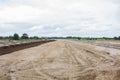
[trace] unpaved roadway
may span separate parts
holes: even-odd
[[[18,51],[8,54],[0,56],[0,80],[120,80],[120,58],[119,53],[120,55],[120,51],[119,49],[115,49],[102,47],[97,46],[74,41],[61,40],[57,41],[48,43],[38,46],[22,50]]]

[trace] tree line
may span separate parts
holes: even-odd
[[[65,37],[47,37],[49,39],[70,39],[83,40],[120,40],[120,36],[111,38],[107,37],[103,37],[97,38],[93,37],[95,38],[91,37],[78,37],[72,36],[69,36]],[[26,33],[22,34],[22,36],[18,36],[20,35],[16,33],[13,34],[15,35],[4,37],[0,36],[0,39],[4,39],[15,40],[28,39],[44,39],[45,37],[39,37],[38,36],[28,37],[30,36]]]
[[[92,37],[78,37],[72,36],[69,36],[65,37],[48,37],[48,39],[70,39],[83,40],[120,40],[120,36],[111,38],[107,37],[102,37],[98,38]]]
[[[37,36],[29,37],[30,36],[26,33],[22,34],[22,36],[18,36],[20,35],[16,33],[13,34],[15,35],[9,36],[5,36],[7,37],[0,36],[0,39],[5,39],[14,40],[27,39],[41,39]]]
[[[84,40],[120,40],[120,36],[111,38],[109,37],[102,37],[98,38],[92,37],[72,37],[70,36],[65,38],[69,39],[73,39]]]
[[[118,37],[114,37],[115,40],[120,40],[120,36]]]

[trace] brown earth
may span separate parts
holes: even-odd
[[[0,46],[0,55],[8,54],[9,53],[20,50],[28,48],[37,46],[45,43],[55,41],[53,40],[49,40],[47,41],[37,41],[31,42],[21,43],[17,44],[19,43],[14,44],[4,45],[5,46]]]
[[[57,41],[49,43],[27,49],[22,50],[18,51],[8,54],[0,56],[0,80],[120,80],[120,62],[119,64],[120,58],[120,50],[116,49],[114,49],[111,52],[112,48],[108,48],[96,46],[95,45],[85,44],[81,42],[71,41],[63,40],[59,40],[61,41]]]

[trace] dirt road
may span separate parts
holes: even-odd
[[[119,57],[120,51],[120,50],[115,49],[114,48],[112,52],[111,49],[112,48],[98,47],[94,45],[86,44],[78,42],[73,41],[61,40],[60,41],[50,42],[52,43],[47,43],[42,45],[27,49],[22,50],[8,54],[0,56],[0,80],[120,80],[120,65],[119,60],[120,62],[120,55]]]

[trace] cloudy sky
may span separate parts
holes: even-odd
[[[92,37],[100,37],[104,36],[107,37],[120,36],[120,0],[0,0],[0,36],[5,35],[3,36],[11,35],[15,33],[19,33],[20,35],[23,33],[27,33],[31,36],[35,36],[33,35],[40,36],[73,36]]]

